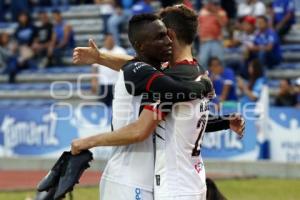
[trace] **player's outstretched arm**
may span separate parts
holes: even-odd
[[[160,116],[156,113],[150,110],[144,109],[140,115],[138,120],[126,126],[112,132],[104,133],[92,136],[86,138],[78,139],[73,140],[71,146],[71,151],[74,156],[84,150],[99,146],[116,146],[127,145],[143,141],[144,140],[151,135],[156,127],[160,120]]]
[[[114,54],[102,52],[98,49],[96,44],[91,38],[89,41],[89,46],[87,47],[76,47],[73,51],[73,63],[76,64],[93,64],[95,63],[106,66],[114,70],[119,71],[123,65],[127,63],[128,61],[133,59],[133,57],[128,55],[116,54]]]

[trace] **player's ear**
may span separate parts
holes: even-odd
[[[176,39],[176,34],[173,30],[168,28],[167,31],[167,33],[170,39],[173,41]]]
[[[136,49],[140,51],[143,51],[144,47],[145,46],[141,43],[136,41],[134,43],[134,49]]]

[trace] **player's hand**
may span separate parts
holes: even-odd
[[[76,64],[93,64],[98,62],[100,56],[100,52],[95,42],[91,39],[89,41],[89,47],[76,47],[73,51],[73,63]]]
[[[231,115],[229,119],[230,123],[230,129],[239,135],[239,136],[241,139],[244,135],[245,126],[245,122],[244,118],[239,114],[235,113]]]
[[[85,143],[83,139],[76,139],[72,141],[71,146],[71,151],[72,155],[76,155],[79,154],[83,149],[84,151],[84,147]]]
[[[205,81],[207,83],[209,90],[207,93],[206,95],[205,93],[205,97],[211,100],[212,99],[216,97],[215,91],[213,87],[213,84],[209,76],[207,75],[209,75],[208,71],[205,71],[205,73],[199,76],[198,77],[196,80],[197,81]]]

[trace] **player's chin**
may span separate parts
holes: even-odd
[[[168,52],[164,52],[166,53],[162,54],[163,56],[161,60],[163,61],[161,62],[166,62],[171,60],[172,56],[172,53]]]

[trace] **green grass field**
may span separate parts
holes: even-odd
[[[219,188],[228,199],[229,200],[300,200],[300,179],[293,180],[281,179],[231,179],[229,180],[217,180],[216,182]],[[98,200],[98,187],[93,187],[89,188],[75,188],[73,195],[75,200]],[[34,191],[24,191],[22,192],[0,192],[0,200],[24,200],[28,197],[34,197]]]

